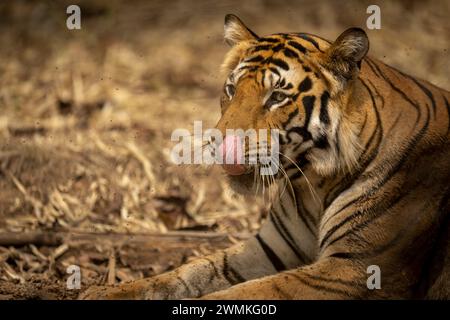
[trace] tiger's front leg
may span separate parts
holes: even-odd
[[[153,277],[139,280],[112,287],[111,286],[91,287],[80,296],[81,299],[176,299],[200,297],[209,293],[229,288],[233,285],[279,272],[281,268],[286,269],[298,266],[302,264],[297,255],[280,237],[274,234],[275,230],[273,224],[270,219],[265,224],[258,235],[247,240],[244,244],[240,244],[209,256],[192,261],[170,272]],[[273,255],[275,247],[284,255],[279,257]]]
[[[310,265],[287,271],[271,276],[237,285],[228,289],[217,292],[204,296],[203,299],[227,300],[234,299],[245,300],[253,299],[257,300],[266,299],[276,300],[275,299],[289,300],[296,299],[312,299],[316,300],[329,299],[360,299],[366,297],[378,298],[374,296],[380,293],[375,290],[369,290],[366,284],[367,275],[361,267],[348,261],[335,258],[326,258]]]
[[[241,260],[242,256],[246,256],[244,247],[242,245],[233,247],[224,251],[202,258],[197,259],[191,262],[181,266],[174,270],[163,274],[152,277],[121,284],[113,287],[109,286],[91,287],[80,297],[83,299],[179,299],[193,297],[198,297],[211,292],[227,288],[246,279],[239,271],[239,264],[243,268],[247,268],[245,259]],[[270,274],[270,269],[262,267],[254,273],[255,276],[259,274]],[[247,273],[246,277],[252,276]]]

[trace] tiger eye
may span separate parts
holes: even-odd
[[[274,105],[281,103],[286,100],[287,97],[288,99],[288,95],[281,91],[273,91],[271,95],[267,101],[266,102],[265,106],[268,108],[272,107]]]
[[[287,95],[284,93],[280,91],[274,91],[271,96],[270,99],[273,101],[278,103],[281,102],[287,98]]]

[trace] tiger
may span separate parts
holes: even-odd
[[[260,37],[246,26],[237,16],[230,14],[225,16],[224,39],[230,47],[222,66],[227,75],[221,98],[221,116],[216,127],[225,135],[227,129],[264,129],[275,128],[279,130],[280,172],[270,184],[289,184],[288,191],[279,193],[258,233],[245,241],[207,256],[198,258],[166,273],[110,287],[91,287],[80,297],[84,299],[317,299],[448,299],[450,295],[449,213],[450,209],[450,92],[406,74],[368,55],[369,41],[365,30],[355,27],[346,30],[332,42],[310,33],[280,33]],[[231,183],[244,193],[254,189],[254,173],[258,165],[233,163],[222,166]],[[376,287],[370,286],[371,270],[379,270],[380,284]],[[235,137],[224,137],[233,148]]]

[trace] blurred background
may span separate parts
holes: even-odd
[[[365,27],[371,42],[369,54],[414,76],[425,79],[445,89],[449,89],[450,2],[445,0],[363,1],[308,0],[300,1],[266,0],[184,1],[180,0],[154,1],[27,1],[0,1],[0,299],[38,298],[49,299],[72,299],[90,284],[113,284],[153,275],[169,270],[197,255],[203,255],[243,240],[258,229],[266,208],[259,199],[243,199],[227,190],[224,174],[219,169],[171,164],[169,155],[172,145],[170,135],[175,128],[191,128],[194,120],[202,120],[205,127],[213,127],[219,117],[219,97],[224,79],[219,74],[219,67],[227,50],[222,37],[224,14],[235,13],[258,35],[282,32],[310,32],[332,40],[349,26]],[[372,3],[381,7],[381,30],[366,29],[366,9]],[[81,30],[68,30],[66,9],[72,3],[81,7]],[[67,268],[70,264],[81,266],[81,290],[67,290]]]

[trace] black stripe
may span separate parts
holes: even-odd
[[[228,255],[226,251],[225,250],[223,257],[223,274],[226,279],[229,283],[233,284],[241,283],[246,281],[247,280],[243,277],[232,268],[229,266],[228,261]]]
[[[364,115],[364,118],[363,123],[362,123],[360,132],[358,133],[358,137],[362,137],[361,136],[367,123],[367,117],[368,119],[367,113],[367,111]]]
[[[284,61],[280,59],[276,58],[272,58],[271,57],[270,62],[273,64],[287,71],[288,69],[289,71],[289,65]]]
[[[321,52],[323,52],[319,46],[319,45],[316,40],[315,40],[309,36],[305,34],[301,33],[302,34],[298,34],[299,37],[311,43],[315,48]]]
[[[291,58],[295,58],[299,59],[299,55],[294,51],[288,48],[284,48],[283,52],[286,57]]]
[[[375,68],[375,66],[373,65],[375,65],[374,61],[373,61],[367,57],[364,60],[367,64],[371,70],[376,76],[381,78],[382,77]]]
[[[366,144],[364,148],[365,150],[363,157],[365,157],[368,150],[374,140],[377,139],[374,148],[370,148],[371,152],[369,156],[367,157],[367,161],[365,161],[366,166],[371,162],[378,153],[378,152],[384,132],[383,126],[381,121],[381,117],[376,104],[374,95],[368,86],[364,82],[362,79],[360,79],[363,84],[368,92],[371,100],[373,110],[375,114],[376,118],[376,124],[375,128]],[[385,107],[384,106],[384,99],[383,97],[381,108]],[[380,96],[378,92],[377,91],[377,95]]]
[[[330,146],[329,145],[329,144],[326,134],[322,133],[323,134],[320,134],[318,138],[313,139],[315,147],[321,149],[325,149]],[[337,150],[340,148],[339,145],[339,140],[338,138],[336,146]]]
[[[281,86],[281,88],[285,90],[289,90],[293,88],[293,87],[292,83],[288,83],[284,86]]]
[[[263,69],[262,71],[261,86],[264,87],[264,83],[265,79],[266,69]]]
[[[299,114],[299,110],[297,107],[295,110],[288,115],[288,119],[282,124],[284,128],[285,127],[292,121],[293,117],[294,118]]]
[[[269,217],[275,227],[282,238],[289,247],[300,261],[304,263],[308,262],[309,259],[308,259],[306,254],[296,245],[294,240],[290,234],[286,227],[283,223],[276,215],[272,210],[269,215]]]
[[[278,256],[270,247],[260,236],[259,234],[254,238],[256,238],[267,257],[274,267],[278,272],[286,270],[287,268]]]
[[[414,82],[429,98],[432,104],[433,109],[434,119],[436,119],[436,105],[434,97],[431,91],[416,79],[413,77],[393,67],[389,66],[391,68],[396,71],[403,76],[408,79]]]
[[[286,169],[286,171],[290,170],[295,169],[295,170],[294,174],[290,175],[288,175],[291,181],[293,181],[299,178],[305,177],[303,175],[297,167],[292,164],[293,165],[289,165]],[[304,169],[304,167],[310,162],[304,157],[304,153],[300,153],[295,161],[296,161],[296,164],[299,168]],[[296,150],[295,148],[294,151]]]
[[[263,56],[259,55],[256,56],[251,58],[245,61],[246,62],[250,62],[250,63],[263,61],[265,58]]]
[[[326,278],[326,277],[313,274],[309,274],[305,272],[304,275],[309,278],[314,280],[332,283],[340,284],[346,286],[350,286],[352,287],[359,286],[365,289],[367,289],[365,282],[363,280],[364,284],[357,283],[356,281],[347,280],[330,278]]]
[[[443,98],[445,102],[448,113],[448,124],[447,135],[450,131],[450,106],[446,97],[444,95]]]
[[[279,77],[280,75],[279,71],[275,68],[273,67],[269,67],[269,70],[274,73],[278,75]]]
[[[372,62],[374,67],[378,72],[378,76],[380,77],[388,83],[393,90],[399,94],[402,98],[408,102],[416,109],[417,113],[417,115],[416,120],[414,125],[417,126],[419,120],[421,116],[421,112],[420,105],[416,102],[412,101],[408,95],[403,91],[394,85],[392,81],[383,73],[376,63]]]
[[[298,281],[307,286],[322,292],[324,291],[330,293],[341,295],[346,297],[350,297],[354,298],[356,296],[349,294],[348,290],[344,290],[333,288],[328,287],[321,284],[322,285],[313,284],[305,279],[298,275],[293,272],[288,272],[287,274],[297,279]]]
[[[271,49],[272,45],[258,45],[254,47],[253,47],[252,51],[253,53],[258,51],[262,51]]]
[[[262,42],[277,43],[281,40],[273,38],[267,38],[261,37],[263,38],[259,38],[258,41],[258,42]]]
[[[299,43],[294,41],[288,41],[287,44],[293,47],[298,50],[303,54],[305,54],[307,52],[306,48]]]
[[[180,277],[181,276],[176,276],[176,278],[183,286],[189,295],[192,295],[193,293],[188,285],[185,280]]]
[[[324,38],[317,35],[315,35],[308,33],[301,33],[308,36],[312,36],[321,40],[329,44],[330,44],[332,43],[328,40]]]
[[[394,121],[391,126],[391,127],[387,132],[386,130],[385,137],[389,137],[392,132],[396,127],[399,121],[402,117],[402,112],[399,112],[396,117]]]
[[[314,105],[315,99],[317,97],[310,95],[302,98],[302,102],[305,109],[305,121],[304,126],[307,130],[312,113]]]
[[[430,100],[432,105],[434,117],[435,120],[436,118],[436,103],[433,95],[431,91],[422,84],[412,77],[407,76],[409,77],[408,78],[412,80],[428,97]]]
[[[330,190],[327,194],[324,201],[325,207],[328,207],[331,203],[342,191],[347,189],[361,173],[365,171],[369,164],[375,159],[378,154],[381,143],[383,136],[383,130],[379,116],[377,112],[377,121],[376,126],[369,140],[364,149],[366,149],[360,159],[360,166],[358,166],[354,173],[350,175],[346,175],[343,179],[339,180]],[[376,139],[373,146],[371,148],[372,142]],[[366,153],[370,150],[369,154]]]
[[[339,135],[337,135],[335,145],[336,150],[337,154],[341,155],[341,136]],[[336,129],[336,132],[340,132],[341,124],[341,122],[338,122]]]
[[[279,204],[281,209],[281,213],[282,213],[284,217],[288,218],[289,216],[289,214],[288,209],[287,211],[284,205],[284,200],[283,202],[281,198],[280,201],[277,203]]]
[[[292,39],[292,38],[291,34],[281,33],[279,33],[275,34],[282,37],[282,38],[287,40]]]
[[[255,71],[257,70],[257,66],[253,65],[248,65],[240,67],[237,71],[248,70],[250,72]]]
[[[330,257],[340,259],[348,259],[350,260],[354,258],[351,252],[336,252],[328,256]]]
[[[215,277],[219,277],[219,272],[216,266],[214,261],[207,257],[202,257],[201,259],[208,261],[211,266],[212,267],[214,272],[210,280],[211,282],[212,280],[212,279],[215,275]]]
[[[279,44],[275,45],[277,46],[272,47],[272,51],[275,53],[281,51],[284,47],[285,46],[281,43]]]
[[[314,230],[315,224],[315,220],[314,218],[304,205],[302,201],[299,201],[298,207],[298,215],[303,222],[304,224],[310,232],[311,234],[315,235],[316,233],[315,228]]]
[[[277,284],[273,283],[272,286],[273,290],[277,293],[278,293],[282,300],[293,300],[294,297],[285,291],[285,290],[280,288]]]
[[[321,96],[321,104],[319,117],[320,121],[326,125],[328,125],[330,122],[328,110],[328,103],[330,95],[329,95],[328,91],[324,91],[322,95]]]
[[[299,135],[303,137],[303,142],[307,141],[312,139],[312,136],[310,132],[304,127],[293,127],[286,132],[286,137],[288,141],[288,143],[291,143],[292,139],[290,136],[290,135],[294,133]]]
[[[298,88],[299,92],[305,92],[309,91],[312,87],[312,83],[309,77],[307,75],[304,80],[299,84]]]

